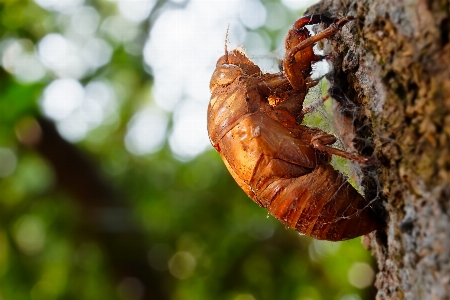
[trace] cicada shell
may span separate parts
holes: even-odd
[[[319,15],[313,15],[300,18],[290,30],[286,39],[286,53],[283,63],[283,72],[272,74],[265,74],[239,50],[227,51],[218,61],[210,83],[211,97],[208,109],[208,132],[212,144],[219,153],[232,176],[241,188],[259,205],[265,208],[285,225],[303,234],[319,239],[338,241],[354,238],[368,233],[383,226],[364,198],[349,184],[343,176],[330,165],[331,154],[339,155],[362,163],[366,162],[366,158],[328,146],[336,141],[335,137],[319,130],[300,125],[304,115],[303,102],[309,88],[318,83],[310,79],[311,65],[323,58],[313,52],[314,43],[335,33],[353,18],[332,19]],[[323,31],[311,37],[304,25],[322,23],[330,25]]]

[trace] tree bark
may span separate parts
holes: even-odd
[[[357,131],[359,141],[370,141],[364,145],[373,145],[374,155],[384,164],[377,169],[380,190],[383,197],[377,197],[377,204],[384,206],[386,212],[387,228],[366,237],[363,242],[376,256],[379,270],[375,285],[378,290],[377,299],[448,299],[450,292],[450,153],[450,42],[450,0],[420,0],[400,1],[380,0],[368,1],[353,0],[341,1],[325,0],[308,10],[306,14],[319,13],[335,17],[351,15],[357,19],[342,30],[340,35],[332,40],[335,72],[332,78],[336,89],[343,91],[343,97],[355,103],[361,113],[354,118],[355,127],[369,124],[371,129]]]

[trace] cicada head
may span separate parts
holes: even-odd
[[[211,98],[208,110],[208,130],[212,145],[216,147],[218,142],[223,134],[233,126],[241,116],[248,113],[259,109],[260,98],[256,86],[258,79],[255,75],[261,73],[259,67],[249,60],[241,50],[233,50],[228,52],[217,61],[216,68],[213,74],[210,82]]]
[[[210,83],[210,89],[212,93],[216,87],[220,86],[225,87],[231,83],[241,75],[245,75],[249,76],[261,73],[260,68],[257,66],[249,59],[247,57],[242,50],[236,49],[228,52],[219,59],[216,64],[216,68],[212,76]]]
[[[222,64],[217,66],[212,76],[210,83],[210,89],[211,93],[215,93],[214,92],[217,87],[224,87],[230,84],[237,78],[241,75],[242,71],[242,70],[239,66],[231,64]]]

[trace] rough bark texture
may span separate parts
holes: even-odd
[[[351,15],[357,18],[353,24],[348,25],[332,40],[335,70],[333,79],[337,93],[335,98],[353,101],[360,109],[354,120],[360,140],[369,143],[358,143],[359,149],[369,154],[374,149],[374,155],[384,164],[377,169],[380,186],[383,197],[378,197],[377,203],[385,208],[388,225],[386,230],[372,234],[364,240],[365,245],[372,250],[377,259],[379,271],[375,285],[378,289],[377,299],[448,299],[450,292],[450,155],[449,151],[450,133],[450,2],[446,0],[412,0],[406,1],[370,0],[325,0],[308,10],[306,14],[317,13],[339,17]]]

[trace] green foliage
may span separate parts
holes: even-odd
[[[80,80],[84,86],[95,80],[109,82],[117,96],[117,109],[89,132],[87,136],[72,145],[92,161],[95,168],[130,211],[134,221],[144,233],[148,248],[143,250],[149,255],[140,264],[149,266],[161,280],[169,299],[221,299],[225,300],[280,299],[361,299],[370,293],[370,288],[357,288],[348,281],[349,270],[355,262],[370,262],[370,256],[357,239],[340,243],[314,241],[285,228],[244,195],[228,173],[216,152],[211,149],[188,161],[180,161],[174,157],[167,142],[155,153],[137,156],[127,151],[124,140],[129,122],[133,115],[154,101],[149,94],[154,80],[144,68],[141,55],[131,55],[125,44],[113,39],[99,29],[99,34],[113,45],[112,59],[105,65],[92,71]],[[3,64],[0,73],[0,148],[12,152],[16,159],[10,173],[0,151],[0,267],[0,299],[139,299],[139,288],[132,288],[134,280],[115,277],[115,264],[108,259],[111,250],[96,238],[96,228],[85,227],[86,212],[81,201],[62,184],[52,162],[24,138],[23,133],[35,120],[44,116],[40,106],[43,89],[58,76],[47,69],[45,76],[34,82],[25,82]],[[31,1],[0,1],[0,56],[4,54],[6,43],[12,39],[26,40],[35,47],[47,33],[62,32],[67,24],[67,15],[47,11]],[[88,1],[103,21],[117,13],[114,3],[107,1]],[[270,36],[272,49],[277,47],[284,29],[262,28],[257,29]],[[151,29],[151,23],[135,24],[143,32]],[[297,14],[284,8],[285,15],[294,21]],[[131,245],[123,245],[123,254],[132,249]],[[137,38],[137,45],[142,48],[144,40]],[[278,1],[263,1],[266,5]],[[159,6],[166,5],[165,1],[159,1]],[[114,220],[120,225],[121,219]]]

